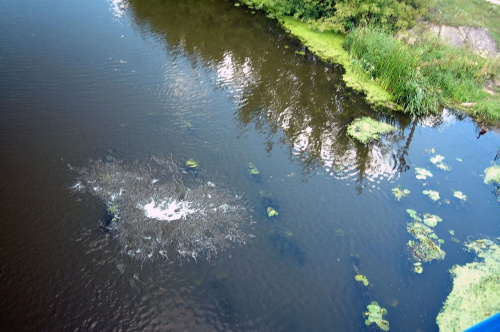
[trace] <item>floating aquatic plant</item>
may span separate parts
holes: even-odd
[[[256,175],[260,174],[260,173],[256,166],[251,162],[250,163],[249,161],[247,170],[248,174],[252,175]]]
[[[355,276],[355,280],[359,282],[362,282],[364,286],[368,286],[369,284],[369,282],[367,278],[366,277],[366,276],[360,274],[356,274]]]
[[[198,163],[193,159],[191,158],[186,162],[186,166],[191,169],[197,168],[198,167]]]
[[[476,253],[477,257],[482,259],[461,266],[455,265],[450,271],[453,278],[453,287],[436,319],[437,324],[441,332],[463,331],[500,311],[500,246],[492,240],[486,239],[472,241],[466,244],[467,249]]]
[[[450,171],[451,169],[448,165],[443,162],[445,158],[441,155],[435,155],[435,156],[430,158],[431,163],[432,163],[442,170],[446,171]]]
[[[460,191],[454,191],[454,192],[453,196],[463,201],[466,201],[467,200],[467,196]]]
[[[440,163],[445,159],[444,157],[440,155],[436,155],[436,156],[430,158],[431,163],[436,164]]]
[[[365,144],[371,141],[380,139],[382,134],[384,134],[396,130],[396,128],[388,124],[381,122],[375,120],[368,117],[363,117],[354,120],[347,128],[347,133],[362,143]]]
[[[500,184],[500,165],[494,165],[489,167],[483,172],[485,173],[484,178],[484,183],[486,184],[495,183]]]
[[[450,171],[451,169],[451,167],[444,163],[440,163],[435,166],[442,170],[446,171]]]
[[[425,195],[428,195],[431,200],[436,201],[440,199],[440,197],[439,192],[431,190],[425,190],[421,192]]]
[[[389,323],[388,321],[383,319],[383,315],[387,315],[387,311],[385,308],[381,308],[378,303],[377,301],[372,301],[370,305],[367,306],[368,311],[363,314],[368,317],[365,321],[365,325],[370,325],[374,322],[380,329],[384,331],[388,331],[389,329]]]
[[[433,260],[437,260],[444,259],[446,254],[440,247],[439,239],[432,229],[419,221],[415,221],[411,223],[407,223],[407,231],[416,239],[408,241],[407,245],[414,259],[419,262],[429,262]]]
[[[423,267],[421,266],[421,262],[417,262],[415,263],[414,264],[414,272],[418,274],[421,274],[423,271]]]
[[[277,211],[272,207],[267,207],[267,214],[269,217],[273,217],[279,215],[279,212]]]
[[[428,213],[427,212],[424,216],[423,222],[428,226],[430,227],[434,227],[438,224],[437,223],[442,221],[442,220],[439,216],[435,215],[432,215]]]
[[[416,211],[411,209],[407,209],[406,211],[410,216],[413,219],[417,221],[422,221],[422,219],[418,216]]]
[[[428,178],[426,177],[433,177],[433,174],[429,171],[423,168],[421,168],[415,167],[416,178],[420,180],[424,180]]]
[[[392,192],[397,200],[399,201],[403,198],[410,194],[410,190],[406,189],[401,189],[401,187],[399,184],[398,187],[392,189]]]

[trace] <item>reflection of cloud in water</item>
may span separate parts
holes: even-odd
[[[123,16],[125,13],[126,8],[127,10],[128,4],[128,3],[123,0],[108,0],[110,3],[111,7],[110,9],[115,17],[119,18]]]
[[[74,190],[89,193],[104,201],[107,206],[109,220],[113,218],[109,226],[110,231],[121,243],[126,253],[140,259],[153,259],[159,256],[167,258],[176,256],[197,258],[202,255],[209,258],[234,244],[243,244],[252,236],[247,232],[252,223],[246,203],[240,196],[229,190],[222,189],[210,182],[205,182],[198,177],[183,174],[182,170],[170,160],[156,159],[146,164],[135,163],[130,166],[118,161],[104,162],[92,162],[89,167],[79,170],[80,176]]]
[[[361,169],[363,173],[362,176],[372,183],[384,179],[390,179],[399,173],[397,153],[393,148],[393,143],[388,140],[383,140],[366,145],[365,148],[368,149],[366,161],[363,165],[360,165],[359,152],[354,143],[348,144],[346,149],[342,151],[336,151],[335,146],[339,131],[336,127],[330,128],[320,133],[315,133],[313,128],[309,124],[311,119],[307,117],[300,122],[300,126],[305,128],[294,137],[292,155],[299,156],[307,154],[312,155],[316,155],[320,163],[328,174],[338,179],[347,179],[360,174]],[[280,126],[285,131],[290,127],[291,123],[295,120],[292,115],[291,107],[288,107],[280,116],[281,121]],[[293,127],[298,127],[296,123]]]
[[[249,58],[245,58],[244,62],[238,62],[230,52],[226,52],[224,56],[223,60],[216,64],[217,83],[222,87],[227,87],[230,93],[239,98],[242,98],[242,92],[244,88],[256,83],[257,79],[253,71],[250,59]]]

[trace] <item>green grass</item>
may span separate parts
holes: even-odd
[[[437,0],[435,9],[428,13],[425,18],[429,21],[454,26],[466,26],[483,27],[487,28],[498,46],[500,43],[500,5],[493,4],[485,0]]]
[[[484,90],[484,84],[486,80],[498,77],[500,63],[500,59],[486,59],[467,51],[442,44],[438,39],[430,35],[410,44],[396,39],[392,36],[377,29],[364,27],[353,30],[346,39],[345,45],[349,52],[354,62],[360,64],[356,67],[369,75],[394,96],[397,102],[401,104],[407,111],[415,115],[419,115],[436,111],[439,105],[461,108],[479,117],[500,120],[500,93],[492,96]],[[466,109],[464,105],[471,105]]]
[[[441,105],[462,110],[478,118],[500,121],[500,86],[493,87],[494,96],[485,91],[484,86],[487,81],[500,81],[500,57],[493,59],[485,59],[468,51],[444,45],[435,36],[420,36],[418,41],[402,38],[398,39],[378,29],[365,27],[352,30],[346,37],[332,32],[320,32],[313,29],[307,24],[291,17],[286,16],[277,18],[284,27],[297,37],[314,53],[324,60],[341,64],[346,72],[343,78],[348,86],[366,93],[368,102],[377,105],[385,105],[394,109],[395,102],[414,115],[421,115],[438,110]],[[495,39],[500,45],[500,6],[489,3],[485,0],[437,0],[436,9],[430,12],[427,18],[434,22],[452,25],[466,25],[487,27]],[[246,4],[273,12],[273,8],[261,8],[266,4],[266,0],[242,0]]]

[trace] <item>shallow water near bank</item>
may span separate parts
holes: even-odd
[[[438,330],[435,319],[452,285],[448,269],[475,259],[462,248],[466,238],[498,238],[500,207],[493,185],[483,184],[483,171],[492,164],[500,146],[500,138],[494,131],[477,138],[480,129],[471,119],[450,111],[417,121],[401,114],[379,114],[341,82],[342,68],[320,62],[270,19],[227,1],[52,1],[43,3],[0,0],[0,25],[5,33],[0,36],[0,65],[1,233],[1,323],[9,330],[205,330],[312,331],[366,331],[364,312],[373,300],[387,310],[391,331]],[[412,219],[406,209],[441,217],[434,229],[446,258],[422,263],[423,274],[415,274],[412,255],[406,245],[413,238],[406,230]],[[398,129],[365,146],[347,136],[347,125],[365,115],[390,124]],[[411,193],[398,200],[391,191],[399,185]],[[358,272],[370,281],[366,289],[354,279]],[[185,163],[193,157],[199,168],[192,171]],[[258,176],[248,173],[249,162],[258,170]],[[422,191],[440,193],[436,201]],[[269,218],[269,205],[279,213]],[[423,178],[420,168],[433,174]],[[467,200],[454,196],[459,190]]]

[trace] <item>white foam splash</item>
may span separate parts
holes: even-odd
[[[153,198],[150,203],[147,204],[142,207],[145,213],[146,217],[154,219],[168,221],[172,221],[182,219],[186,219],[187,216],[196,212],[195,209],[190,208],[191,203],[186,201],[166,200],[162,201],[157,204]]]

